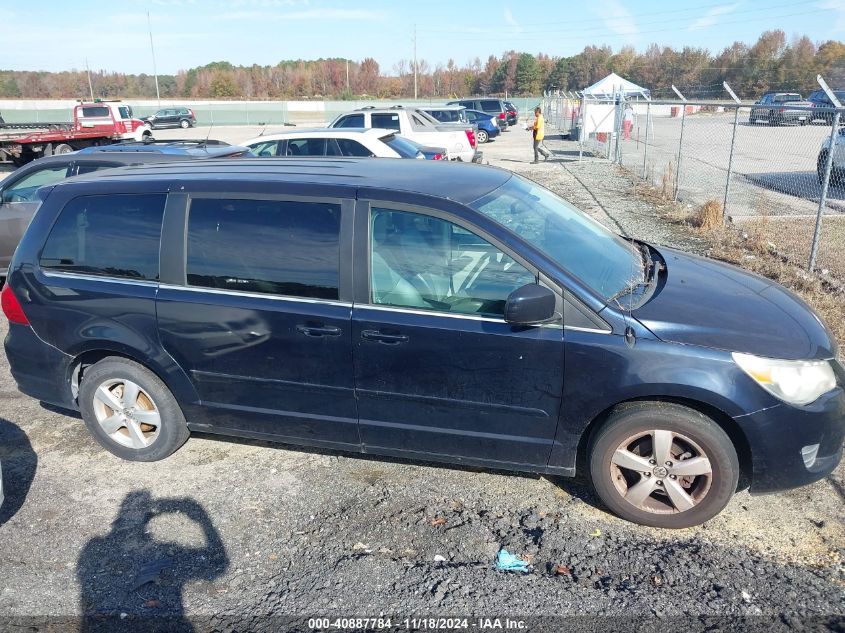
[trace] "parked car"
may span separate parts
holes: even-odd
[[[498,119],[494,116],[480,111],[472,110],[465,110],[465,115],[469,122],[477,125],[476,138],[477,142],[482,144],[488,142],[489,139],[498,136],[501,130],[498,124]]]
[[[509,126],[514,126],[517,124],[519,112],[517,107],[513,103],[509,101],[504,101],[504,104],[507,109],[507,115],[506,119]]]
[[[152,129],[156,129],[172,127],[180,127],[184,129],[190,128],[196,126],[196,117],[194,111],[190,108],[179,106],[175,106],[158,110],[152,115],[147,117],[143,117],[142,120],[149,124]]]
[[[39,188],[49,186],[71,177],[128,165],[179,160],[184,160],[185,156],[175,156],[151,152],[135,152],[131,153],[105,152],[87,154],[76,152],[38,159],[19,168],[0,181],[0,286],[5,280],[9,263],[18,244],[35,211],[42,204],[37,192]]]
[[[589,473],[601,501],[622,517],[647,525],[676,528],[692,526],[717,515],[744,481],[754,494],[786,489],[821,480],[840,463],[845,429],[845,377],[831,333],[805,303],[778,284],[724,263],[618,236],[539,185],[505,170],[446,162],[352,159],[219,161],[133,167],[61,182],[42,191],[43,201],[15,254],[1,303],[10,324],[4,346],[12,375],[21,392],[60,408],[80,411],[87,427],[106,450],[127,460],[152,461],[170,456],[196,431],[283,441],[287,443],[556,475]]]
[[[466,107],[451,105],[449,106],[424,106],[419,108],[438,121],[442,123],[454,123],[465,124],[469,123],[465,114]]]
[[[319,128],[315,129],[299,129],[263,135],[246,141],[242,144],[249,148],[252,154],[259,157],[298,156],[318,156],[399,158],[422,159],[426,158],[419,147],[391,130],[375,128]]]
[[[812,116],[812,120],[823,120],[829,125],[833,123],[835,108],[824,90],[816,90],[810,94],[807,100],[811,103],[814,109]],[[832,91],[841,104],[845,101],[845,91]],[[845,117],[841,117],[843,124],[845,124]]]
[[[834,139],[834,151],[831,165],[830,178],[829,182],[831,186],[841,186],[845,181],[845,128],[839,130]],[[822,143],[817,159],[817,176],[820,186],[824,181],[825,173],[831,142],[830,137],[826,135]]]
[[[477,150],[474,129],[469,125],[462,127],[451,124],[442,124],[418,108],[405,108],[401,106],[394,106],[386,108],[378,108],[369,106],[340,115],[330,124],[330,128],[379,128],[393,130],[403,137],[417,142],[425,146],[446,148],[448,160],[460,160],[464,162],[480,162],[482,158],[481,152]]]
[[[790,122],[794,122],[804,126],[811,121],[813,104],[808,101],[804,101],[799,93],[768,93],[755,103],[756,107],[752,106],[749,115],[749,124],[755,124],[759,121],[765,121],[770,125],[779,125]]]
[[[156,153],[178,156],[203,159],[212,158],[238,157],[249,153],[249,149],[243,146],[234,146],[222,141],[216,140],[156,140],[151,138],[140,142],[123,142],[107,145],[93,146],[80,151],[79,154],[84,155],[111,153],[131,152],[147,154]]]
[[[482,98],[475,98],[473,99],[463,99],[454,101],[450,101],[447,105],[460,105],[468,109],[481,111],[495,116],[502,131],[508,130],[508,109],[504,102],[500,99]]]

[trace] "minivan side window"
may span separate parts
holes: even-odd
[[[296,297],[337,300],[339,296],[339,243],[341,210],[338,204],[292,201],[241,199],[197,199],[190,201],[187,247],[187,281],[190,286]]]
[[[501,111],[501,106],[499,101],[495,100],[482,100],[480,103],[482,110],[486,112],[497,112]]]
[[[3,190],[0,196],[0,202],[32,202],[36,200],[36,192],[40,187],[56,183],[66,178],[68,169],[67,164],[53,167],[47,167],[43,169],[32,172],[7,188]]]
[[[519,263],[479,236],[449,221],[412,212],[375,208],[371,211],[371,301],[375,304],[484,316],[502,317],[507,296],[519,287],[536,282],[535,276]]]
[[[84,196],[73,199],[63,208],[48,237],[40,258],[40,266],[45,269],[142,280],[157,280],[159,275],[159,249],[162,219],[167,194],[121,194]]]

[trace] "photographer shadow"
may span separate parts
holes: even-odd
[[[194,627],[184,612],[184,590],[189,583],[201,581],[210,582],[221,577],[229,566],[227,550],[204,508],[191,498],[154,499],[148,491],[135,491],[126,495],[107,535],[91,538],[79,554],[76,573],[80,589],[80,611],[82,618],[79,630],[83,632],[122,630],[166,631],[171,632],[195,631]],[[182,522],[175,527],[166,525],[166,532],[180,542],[156,540],[153,519],[166,522]]]
[[[25,432],[15,424],[0,417],[0,471],[2,475],[3,491],[5,498],[0,506],[0,527],[8,521],[21,509],[28,494],[37,469],[38,459]]]

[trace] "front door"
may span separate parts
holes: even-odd
[[[503,321],[504,302],[511,291],[538,280],[535,273],[486,240],[450,220],[425,213],[375,207],[368,211],[369,235],[361,239],[356,232],[356,249],[366,249],[366,266],[355,267],[369,277],[364,284],[356,280],[356,289],[367,288],[368,297],[357,297],[353,313],[353,338],[360,427],[364,449],[399,454],[422,453],[451,460],[530,466],[546,465],[557,426],[563,379],[563,334],[561,326],[515,327]]]
[[[161,339],[165,349],[189,375],[201,400],[185,417],[196,428],[266,437],[300,443],[358,449],[357,413],[352,380],[351,303],[344,299],[340,255],[342,217],[347,213],[342,202],[267,199],[231,194],[192,198],[188,210],[184,277],[173,284],[164,279],[156,301]]]

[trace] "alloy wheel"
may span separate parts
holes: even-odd
[[[137,449],[147,448],[158,438],[161,428],[161,415],[152,397],[136,383],[126,379],[111,379],[101,383],[94,393],[93,409],[98,423],[108,437],[117,443],[128,448]]]
[[[710,489],[713,477],[713,471],[710,460],[701,447],[685,435],[668,430],[656,429],[630,436],[618,445],[612,456],[609,464],[611,479],[616,490],[624,500],[640,510],[657,514],[670,514],[688,511],[703,501]]]

